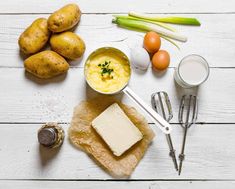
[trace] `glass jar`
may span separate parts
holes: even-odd
[[[199,55],[193,54],[192,54],[183,58],[179,64],[175,69],[174,77],[176,82],[182,87],[185,88],[189,88],[196,87],[200,85],[206,81],[209,75],[209,66],[207,62],[204,58]]]

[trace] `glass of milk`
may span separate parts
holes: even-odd
[[[194,54],[190,55],[189,55],[183,58],[179,64],[175,69],[174,77],[176,82],[181,86],[184,88],[189,88],[196,87],[200,85],[206,81],[209,75],[209,66],[206,60],[202,57],[198,55]]]

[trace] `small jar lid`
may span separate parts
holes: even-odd
[[[38,135],[38,139],[39,143],[43,145],[48,147],[52,145],[56,142],[57,136],[57,134],[54,128],[41,128],[43,129],[39,130]]]

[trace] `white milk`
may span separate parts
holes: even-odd
[[[198,86],[204,82],[208,77],[209,73],[209,68],[208,64],[205,59],[200,56],[196,55],[189,55],[182,60],[178,66],[175,71],[175,79],[178,84],[185,88],[188,88]]]

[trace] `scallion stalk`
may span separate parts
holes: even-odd
[[[162,22],[175,24],[190,25],[200,26],[201,25],[199,21],[195,18],[179,17],[159,17],[148,14],[136,13],[138,12],[131,11],[130,13],[129,11],[129,16],[153,21]]]
[[[185,42],[187,41],[187,37],[176,32],[169,31],[165,29],[154,24],[145,22],[143,21],[130,19],[122,18],[115,18],[112,22],[117,24],[118,26],[126,28],[132,28],[136,30],[153,31],[154,31],[159,34],[169,38],[183,42]]]
[[[167,37],[160,35],[162,38],[166,40],[172,44],[179,50],[180,50],[180,48],[176,42]]]
[[[130,16],[116,15],[112,15],[116,18],[123,18],[127,19],[138,20],[147,22],[155,24],[160,26],[171,31],[176,32],[176,29],[172,27],[167,24],[155,21],[148,20],[146,19],[138,18]]]

